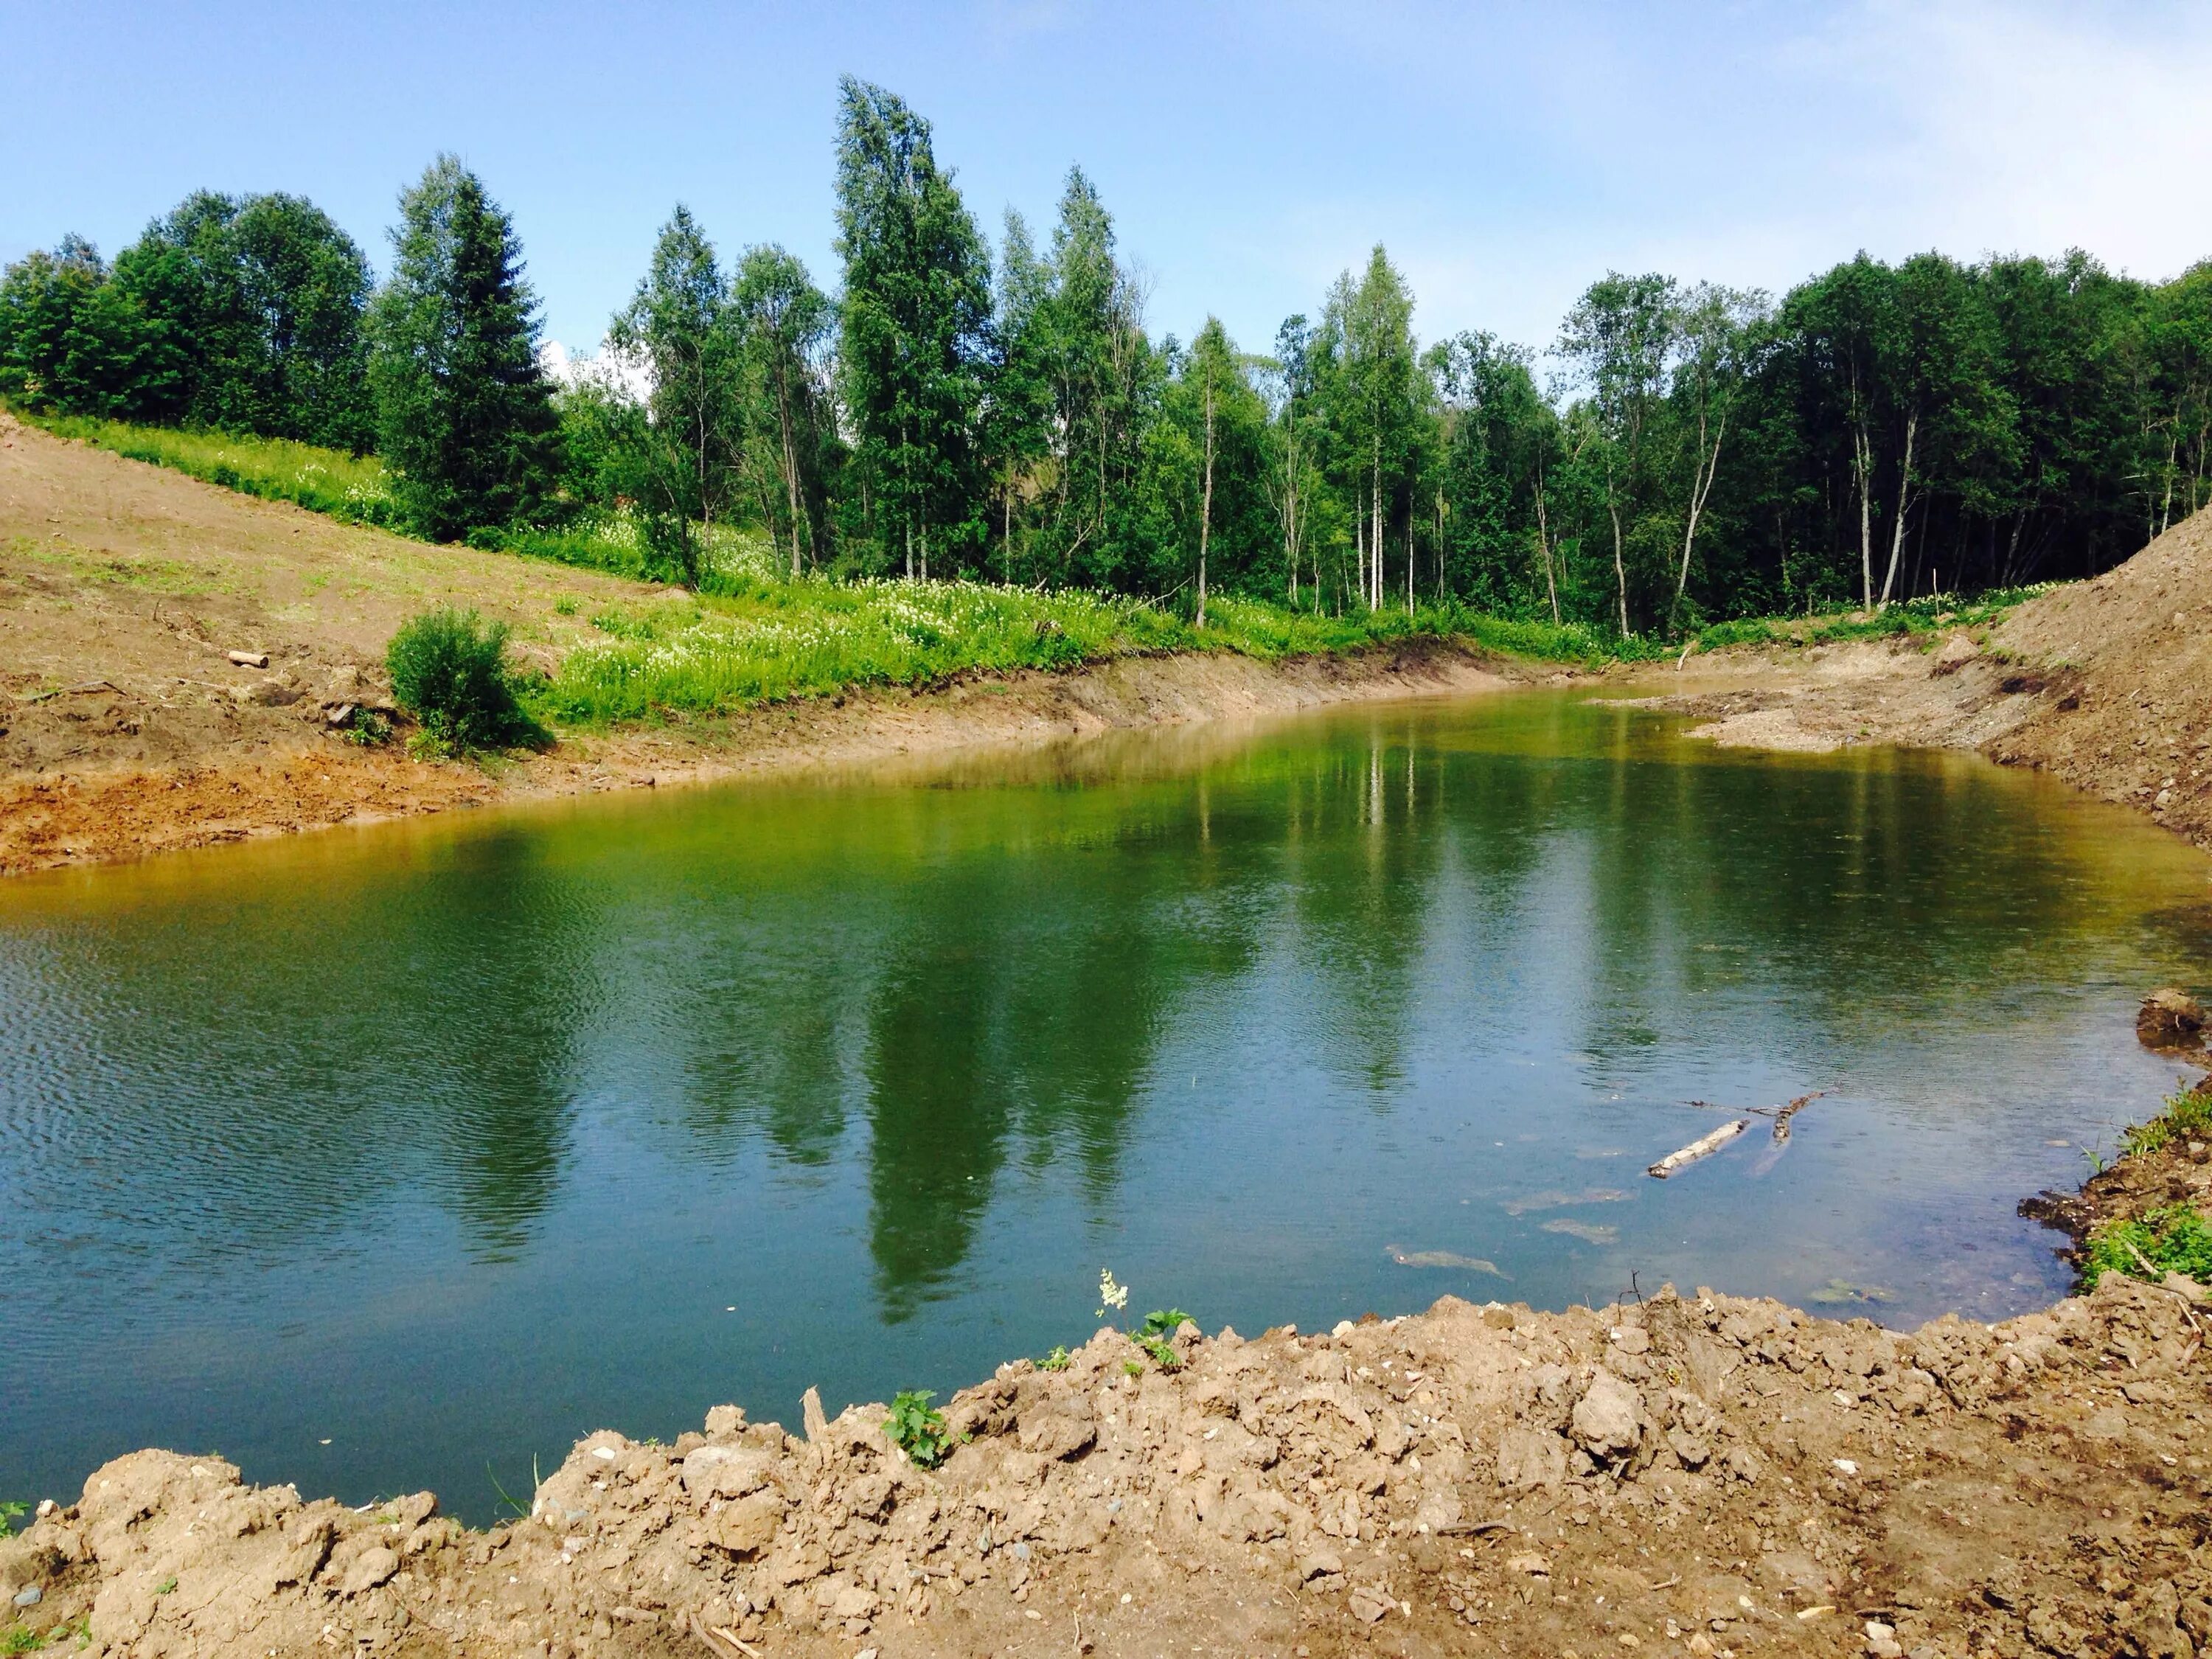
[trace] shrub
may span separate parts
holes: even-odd
[[[545,733],[520,706],[507,656],[507,625],[498,622],[486,623],[474,612],[441,609],[412,619],[398,630],[387,648],[386,663],[397,702],[419,723],[434,748],[461,754],[542,743]]]

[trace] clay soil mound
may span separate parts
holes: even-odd
[[[2021,607],[1995,631],[1990,646],[2005,659],[1990,671],[2033,698],[2030,712],[1990,752],[2005,762],[2035,766],[2106,798],[2149,810],[2170,826],[2201,842],[2212,835],[2212,514],[2200,514],[2172,529],[2122,566],[2096,580],[2057,589]]]

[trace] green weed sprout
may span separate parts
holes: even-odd
[[[941,1463],[951,1447],[942,1413],[930,1407],[934,1391],[908,1390],[897,1393],[883,1426],[885,1432],[914,1465],[923,1469],[933,1469]]]

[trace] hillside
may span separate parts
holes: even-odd
[[[475,804],[1066,735],[1114,726],[1256,714],[1346,699],[1501,685],[1492,657],[1428,639],[1275,662],[1232,653],[1130,656],[1070,673],[1009,671],[957,677],[921,696],[896,684],[704,718],[568,731],[552,750],[498,770],[410,761],[396,744],[366,749],[328,730],[331,713],[383,698],[382,650],[402,620],[436,605],[467,606],[509,623],[525,669],[551,672],[580,641],[606,642],[592,619],[612,607],[659,615],[683,608],[666,588],[505,553],[427,544],[243,495],[37,430],[0,413],[0,874]],[[266,656],[266,667],[234,664],[230,652]]]

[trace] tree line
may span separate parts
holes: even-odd
[[[109,264],[74,236],[0,275],[0,392],[33,409],[266,434],[381,454],[418,532],[440,540],[620,512],[635,520],[670,574],[698,584],[717,524],[757,530],[793,574],[952,575],[1144,593],[1203,612],[1209,590],[1337,611],[1449,598],[1503,613],[1646,633],[1720,617],[2002,586],[2107,568],[2203,502],[2212,483],[2212,264],[2157,284],[2110,272],[2087,254],[1849,260],[1781,295],[1612,272],[1589,286],[1541,352],[1475,331],[1423,343],[1407,281],[1381,246],[1255,352],[1209,318],[1187,341],[1148,329],[1145,288],[1091,180],[1073,168],[1048,229],[1009,211],[993,249],[916,112],[883,88],[847,78],[838,94],[835,295],[772,243],[725,258],[687,210],[674,210],[633,298],[610,322],[608,360],[627,369],[555,384],[538,361],[539,319],[513,223],[467,167],[442,156],[401,198],[389,274],[379,286],[359,246],[299,197],[193,195]]]

